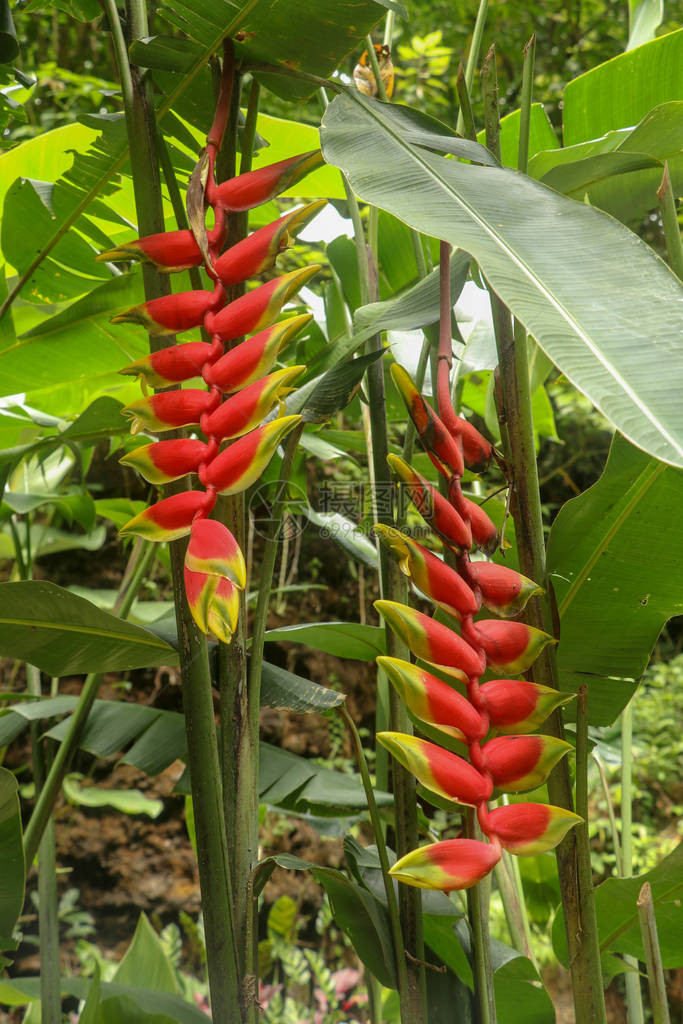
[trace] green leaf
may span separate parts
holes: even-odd
[[[656,31],[663,18],[663,0],[629,0],[630,28],[627,50],[631,50],[654,39]]]
[[[21,336],[17,344],[0,352],[0,394],[12,394],[71,381],[87,381],[100,377],[117,374],[122,366],[144,354],[147,346],[142,333],[109,326],[106,317],[142,300],[141,279],[137,273],[120,275],[97,287],[62,312],[48,318]]]
[[[320,536],[324,539],[331,538],[337,543],[355,560],[367,565],[376,570],[378,566],[378,558],[376,546],[367,536],[361,527],[354,521],[337,512],[318,512],[309,507],[304,510],[309,521],[320,528]]]
[[[161,943],[145,914],[141,912],[133,939],[112,977],[112,982],[116,984],[135,987],[143,987],[154,992],[178,994],[179,988],[175,973],[164,951]]]
[[[641,960],[645,959],[637,911],[637,899],[643,885],[647,882],[651,885],[662,962],[665,969],[675,969],[683,965],[683,951],[680,940],[683,929],[683,844],[679,844],[674,851],[665,858],[652,870],[642,875],[625,879],[612,877],[600,884],[595,891],[595,902],[598,925],[600,950],[605,957],[615,953],[627,954]],[[567,964],[567,950],[563,911],[559,908],[552,929],[553,947],[562,964]]]
[[[63,781],[63,788],[66,798],[72,803],[80,806],[95,807],[109,806],[125,814],[131,815],[144,814],[152,818],[157,818],[162,812],[164,808],[163,801],[151,799],[138,790],[114,790],[91,786],[83,786],[79,783],[85,778],[81,773],[73,772],[66,775]]]
[[[656,105],[671,100],[680,100],[682,83],[681,72],[683,65],[683,28],[621,55],[600,65],[570,82],[565,89],[563,101],[563,132],[565,145],[570,146],[589,139],[595,139],[613,130],[635,125]]]
[[[120,1024],[125,1021],[125,1024],[177,1024],[177,1017],[153,1011],[149,1012],[144,1010],[136,1003],[135,999],[127,995],[120,995],[113,998],[103,999],[100,1006],[100,1011],[98,1024]]]
[[[55,676],[92,672],[125,671],[139,667],[177,664],[178,655],[175,650],[148,630],[131,624],[98,609],[88,602],[49,582],[30,581],[0,584],[0,651],[3,656],[19,658],[37,666],[48,674]]]
[[[646,456],[616,435],[603,475],[589,490],[565,504],[553,524],[548,544],[548,568],[556,596],[561,622],[561,636],[558,651],[560,688],[575,691],[581,683],[589,684],[588,712],[591,725],[608,725],[615,720],[634,693],[662,627],[671,616],[683,613],[683,597],[679,583],[683,570],[679,523],[683,496],[683,473]]]
[[[287,854],[280,854],[261,863],[274,862],[280,866],[292,870],[308,870],[325,889],[331,904],[335,922],[348,937],[361,960],[386,988],[397,988],[395,960],[387,911],[375,897],[366,890],[348,879],[340,872],[331,868],[323,868]]]
[[[98,1019],[100,996],[100,984],[101,984],[99,963],[95,962],[95,969],[84,1006],[79,1017],[79,1024],[99,1024]]]
[[[377,656],[385,653],[385,632],[383,627],[346,622],[328,622],[288,626],[268,630],[265,635],[266,642],[294,642],[303,643],[314,649],[339,657],[365,661],[372,661]]]
[[[267,662],[262,662],[262,669],[260,703],[261,707],[270,707],[288,710],[299,713],[322,712],[341,705],[345,702],[345,696]]]
[[[325,373],[317,383],[315,388],[307,397],[301,411],[305,422],[314,423],[326,422],[335,414],[345,408],[352,401],[359,389],[363,377],[367,368],[383,356],[383,350],[358,357],[347,362],[338,363]]]
[[[531,158],[540,151],[545,150],[553,151],[559,147],[557,138],[543,106],[538,102],[531,105],[529,132],[529,157]],[[518,164],[519,131],[521,115],[521,110],[515,110],[501,119],[500,130],[501,163],[505,166],[516,169]],[[477,134],[478,142],[485,143],[485,129]]]
[[[166,1024],[166,1019],[170,1019],[175,1024],[207,1024],[207,1017],[203,1012],[180,996],[170,992],[157,990],[150,987],[145,979],[144,987],[135,987],[113,982],[101,982],[101,1001],[125,998],[130,999],[141,1012],[152,1015],[151,1019],[143,1018],[144,1024]],[[40,979],[31,977],[13,978],[11,982],[0,981],[0,1002],[13,1006],[21,1006],[40,998]],[[60,985],[63,996],[73,996],[78,999],[85,999],[89,990],[89,979],[69,977],[61,979]],[[122,1024],[124,1019],[127,1024],[128,1018],[117,1017],[116,1024]],[[155,1015],[161,1015],[161,1020],[155,1020]],[[106,1024],[115,1024],[110,1019]]]
[[[4,767],[0,767],[0,861],[2,868],[0,879],[0,950],[14,949],[17,945],[12,938],[12,933],[23,908],[25,872],[21,818],[16,777]]]
[[[633,443],[666,462],[683,466],[683,349],[679,346],[681,290],[679,281],[645,244],[619,224],[594,209],[571,201],[526,177],[505,169],[462,164],[412,148],[387,124],[381,104],[359,94],[338,96],[326,110],[321,132],[326,160],[343,169],[361,198],[391,212],[425,234],[440,237],[471,252],[494,289],[558,367]],[[377,175],[376,166],[391,168],[391,175]],[[653,362],[661,370],[655,377],[650,370]]]

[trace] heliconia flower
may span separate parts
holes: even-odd
[[[463,496],[461,500],[462,504],[461,511],[469,523],[475,544],[490,556],[498,544],[498,529],[481,506],[475,502],[468,499]]]
[[[294,366],[281,369],[256,381],[224,401],[212,412],[201,419],[201,428],[207,435],[218,440],[234,438],[246,433],[258,425],[278,402],[293,389],[288,385],[305,370],[305,366]]]
[[[203,376],[207,384],[215,386],[225,393],[233,393],[250,384],[270,371],[279,353],[303,327],[312,320],[311,314],[303,314],[277,323],[256,334],[239,344],[219,358],[216,362],[205,367]]]
[[[244,490],[257,480],[262,474],[283,438],[301,422],[301,416],[293,415],[275,419],[245,435],[221,452],[204,470],[202,482],[205,486],[210,486],[223,494],[234,494]]]
[[[484,651],[488,668],[508,672],[513,675],[524,672],[535,660],[546,646],[558,642],[552,637],[543,631],[524,623],[490,619],[474,622],[474,631],[478,644]]]
[[[465,463],[471,468],[475,470],[483,468],[487,465],[493,455],[493,445],[468,421],[459,415],[456,419],[456,427],[451,432],[453,436],[460,439],[462,443],[463,454]]]
[[[466,760],[435,744],[411,735],[392,732],[378,732],[377,739],[425,788],[445,798],[470,806],[475,806],[489,799],[492,792],[491,780],[482,775]]]
[[[199,266],[202,262],[202,255],[191,230],[187,229],[156,234],[137,239],[101,253],[95,257],[96,261],[105,262],[114,262],[136,260],[153,264],[159,271],[171,273]],[[218,231],[213,230],[208,232],[209,243],[221,248],[228,230],[226,221]]]
[[[491,728],[503,735],[512,733],[517,734],[534,732],[551,713],[554,709],[574,698],[574,694],[563,693],[552,688],[523,680],[501,679],[493,679],[480,686],[480,695],[484,709],[489,717]]]
[[[127,309],[111,318],[111,323],[135,323],[141,325],[153,334],[171,334],[181,332],[201,326],[205,316],[214,306],[217,300],[213,291],[195,290],[156,298]]]
[[[320,268],[318,264],[287,273],[256,288],[222,308],[219,312],[208,315],[203,324],[211,334],[216,334],[226,341],[257,331],[274,323],[283,306]]]
[[[392,527],[376,523],[374,530],[380,540],[390,548],[398,558],[401,571],[408,576],[419,590],[434,602],[456,617],[460,618],[465,615],[474,615],[479,609],[474,593],[461,576],[430,551]]]
[[[460,741],[469,743],[482,737],[486,730],[482,730],[482,719],[473,705],[454,688],[415,664],[394,657],[380,656],[375,660],[383,669],[404,703],[416,717]]]
[[[489,812],[489,825],[491,830],[497,837],[503,847],[511,853],[522,856],[537,855],[552,849],[559,843],[569,830],[583,820],[580,816],[563,808],[537,803],[517,803],[496,808]]]
[[[219,312],[210,314],[206,317],[205,326],[208,331],[221,337],[224,342],[267,327],[275,321],[286,302],[320,269],[315,265],[292,271],[272,280],[224,306]]]
[[[145,479],[151,483],[159,485],[172,481],[195,471],[206,455],[208,448],[204,442],[192,439],[177,439],[157,442],[137,448],[120,459],[120,463],[132,466]]]
[[[426,615],[406,605],[393,601],[379,600],[374,602],[375,607],[396,634],[402,639],[417,658],[439,667],[448,674],[464,681],[469,677],[479,677],[483,672],[486,664],[483,656],[452,630]]]
[[[213,576],[225,577],[242,590],[246,584],[246,568],[243,554],[234,536],[225,525],[216,520],[200,519],[194,521],[191,528],[190,538],[185,557],[185,567],[193,572]]]
[[[249,210],[268,201],[294,185],[302,178],[324,162],[320,150],[315,150],[289,158],[237,176],[221,183],[213,189],[211,199],[212,205],[234,212]]]
[[[489,741],[481,748],[484,764],[491,777],[496,788],[504,792],[518,793],[534,789],[543,783],[554,766],[571,748],[570,744],[554,737],[542,735],[499,736]]]
[[[488,562],[478,561],[469,563],[469,572],[481,592],[483,604],[490,610],[506,618],[513,617],[523,610],[531,596],[543,592],[542,588],[521,574],[507,567]]]
[[[193,424],[198,424],[203,413],[208,412],[216,401],[209,391],[198,389],[182,389],[182,390],[163,392],[137,400],[122,409],[122,414],[132,420],[131,433],[136,434],[144,430],[162,431]]]
[[[454,476],[461,477],[464,471],[464,463],[461,449],[441,420],[423,398],[405,369],[397,364],[392,364],[391,373],[397,387],[403,398],[420,439],[435,467],[447,478]]]
[[[195,515],[206,507],[207,495],[204,491],[186,491],[161,500],[145,509],[126,523],[119,532],[123,535],[130,534],[141,536],[148,540],[158,542],[175,540],[188,534]]]
[[[224,577],[191,571],[186,565],[184,569],[185,590],[191,614],[200,630],[206,634],[211,633],[224,643],[229,644],[237,626],[239,610],[239,590],[230,580]]]
[[[452,547],[458,551],[469,550],[472,545],[472,534],[469,524],[462,518],[451,504],[423,477],[402,459],[390,453],[387,457],[389,465],[404,483],[415,506],[432,530]]]
[[[149,387],[162,388],[175,383],[179,383],[201,375],[203,365],[210,356],[212,349],[212,344],[204,342],[190,342],[167,347],[137,360],[119,371],[123,375],[139,376]]]
[[[425,889],[448,891],[467,889],[482,880],[493,868],[501,857],[501,849],[499,845],[471,839],[458,838],[439,842],[413,850],[398,860],[390,870],[391,876],[404,884]]]
[[[258,230],[225,251],[214,263],[214,269],[221,282],[226,286],[245,281],[270,268],[279,254],[288,247],[295,232],[303,228],[322,207],[326,205],[326,200],[320,200],[290,213]]]

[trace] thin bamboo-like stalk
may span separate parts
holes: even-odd
[[[637,902],[639,919],[645,954],[645,958],[653,1019],[653,1024],[670,1024],[670,1020],[666,990],[664,979],[661,954],[658,938],[651,887],[647,881],[641,888]]]
[[[464,75],[467,94],[471,94],[472,85],[474,78],[474,74],[478,64],[488,8],[488,0],[480,0]],[[458,133],[462,134],[465,128],[462,107],[458,119],[456,129]]]
[[[676,202],[672,186],[668,163],[665,162],[662,180],[657,192],[662,212],[663,225],[670,265],[676,275],[683,281],[683,242],[676,207]]]
[[[622,714],[621,751],[621,826],[622,832],[621,855],[621,877],[631,877],[633,872],[632,837],[632,787],[633,777],[632,766],[633,701],[626,706]],[[624,959],[627,969],[624,973],[625,992],[629,1024],[644,1024],[644,1012],[638,962],[636,958],[625,954]]]

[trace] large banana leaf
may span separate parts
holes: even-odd
[[[616,435],[605,470],[595,485],[563,507],[552,526],[548,547],[548,566],[556,595],[561,622],[559,657],[560,689],[576,690],[581,683],[589,685],[588,716],[593,725],[611,725],[634,693],[662,627],[670,617],[683,613],[683,594],[680,583],[683,572],[683,553],[680,542],[680,510],[683,503],[683,472],[648,457]]]
[[[442,238],[474,255],[494,289],[564,374],[637,446],[674,465],[683,466],[683,348],[679,345],[683,318],[683,292],[675,276],[636,235],[598,211],[572,201],[509,169],[461,164],[410,145],[399,130],[396,110],[388,117],[382,104],[351,93],[338,96],[326,111],[321,130],[325,159],[344,170],[360,197],[394,214],[424,233]]]

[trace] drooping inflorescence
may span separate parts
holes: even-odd
[[[491,445],[469,422],[454,414],[447,388],[439,388],[439,415],[427,404],[402,366],[394,365],[391,372],[428,456],[447,483],[447,498],[402,459],[390,454],[389,462],[418,511],[453,555],[456,569],[401,531],[379,524],[375,528],[416,588],[459,625],[459,631],[408,606],[384,599],[375,603],[381,615],[417,659],[452,680],[452,684],[417,664],[390,656],[376,659],[414,717],[467,746],[468,760],[430,741],[394,732],[378,733],[378,740],[430,791],[457,804],[474,807],[484,840],[458,838],[420,847],[399,859],[390,874],[409,885],[442,890],[463,889],[475,884],[497,864],[503,849],[519,855],[534,854],[553,848],[580,818],[567,810],[539,803],[516,803],[488,809],[493,793],[520,793],[539,787],[570,745],[556,738],[534,733],[544,719],[570,696],[522,679],[502,678],[480,681],[486,669],[514,676],[524,673],[552,638],[542,631],[511,618],[522,612],[529,598],[542,588],[510,568],[485,561],[470,561],[469,553],[473,545],[490,555],[497,544],[497,529],[482,507],[464,496],[460,483],[466,463],[472,467],[486,464],[494,453]],[[501,618],[474,620],[482,606]]]
[[[192,230],[174,231],[138,239],[102,254],[98,259],[111,261],[141,259],[168,273],[204,265],[214,289],[183,292],[147,301],[115,316],[112,321],[140,323],[156,335],[181,333],[201,326],[211,341],[193,341],[162,349],[134,362],[120,372],[141,377],[144,388],[166,389],[200,377],[204,386],[159,391],[134,402],[123,411],[132,421],[132,432],[160,432],[189,426],[197,437],[156,441],[135,449],[121,459],[154,485],[162,485],[194,473],[198,487],[160,499],[129,521],[120,532],[156,541],[169,541],[189,535],[184,567],[186,593],[193,617],[201,630],[229,643],[237,624],[240,590],[246,583],[246,567],[239,545],[226,526],[210,517],[219,496],[242,492],[260,477],[283,438],[302,420],[297,414],[262,421],[281,403],[304,366],[272,370],[279,353],[312,317],[304,314],[276,322],[283,305],[319,270],[318,265],[303,268],[270,280],[228,304],[226,288],[266,272],[295,235],[325,203],[313,202],[259,229],[224,252],[228,214],[249,210],[274,198],[323,162],[319,151],[307,152],[216,184],[213,168],[224,131],[227,100],[224,94],[207,140],[204,202],[214,213],[214,227],[206,233],[206,245],[200,245]]]

